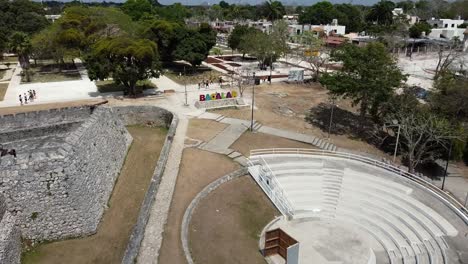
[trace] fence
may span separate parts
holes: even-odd
[[[406,178],[420,185],[430,192],[447,205],[462,218],[464,222],[468,225],[468,209],[452,196],[444,192],[436,186],[426,181],[415,175],[405,171],[390,164],[379,161],[366,157],[354,154],[347,153],[313,149],[304,149],[286,148],[276,149],[263,149],[251,150],[250,154],[250,158],[254,158],[257,156],[273,154],[288,154],[309,155],[313,155],[335,157],[357,161],[384,169],[388,171]]]
[[[260,165],[260,167],[257,174],[251,173],[254,178],[273,203],[284,216],[292,217],[293,213],[293,209],[291,204],[284,193],[284,189],[281,185],[265,160],[261,157],[256,161],[260,164],[256,164],[250,160],[248,162],[250,167],[256,165]]]

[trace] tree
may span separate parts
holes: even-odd
[[[271,21],[274,21],[280,19],[286,14],[285,9],[285,8],[281,2],[279,1],[267,0],[262,6],[263,13],[264,17]]]
[[[255,56],[259,62],[260,69],[264,69],[268,66],[272,67],[272,63],[276,61],[280,57],[284,55],[288,51],[288,46],[286,42],[287,34],[287,26],[284,21],[278,21],[274,24],[272,32],[270,35],[259,31],[253,31],[248,33],[241,38],[241,43],[238,49],[245,53]]]
[[[370,22],[375,23],[379,25],[389,25],[393,23],[393,14],[392,12],[396,5],[392,2],[387,0],[381,0],[381,1],[373,5],[370,10],[366,17],[366,20]]]
[[[435,82],[435,91],[430,94],[430,104],[434,112],[440,113],[451,119],[458,121],[468,121],[468,80],[465,78],[459,77],[452,72],[446,70]]]
[[[30,65],[30,56],[32,49],[30,39],[28,35],[22,32],[16,32],[11,36],[10,43],[10,50],[18,55],[18,59],[22,68],[24,69],[28,69]]]
[[[438,58],[434,76],[434,80],[437,80],[443,73],[447,72],[454,62],[458,59],[462,58],[460,48],[463,44],[458,39],[454,39],[447,44],[443,44],[439,45],[439,48],[437,52],[437,58]]]
[[[422,32],[425,32],[426,35],[429,35],[431,31],[431,25],[424,21],[420,22],[418,22],[409,28],[409,36],[412,38],[419,38],[422,36]]]
[[[159,7],[158,6],[155,10],[156,15],[161,19],[178,22],[180,23],[184,23],[184,19],[190,17],[190,10],[186,7],[180,3],[176,3],[171,5]]]
[[[181,40],[181,41],[177,46],[173,54],[176,59],[184,60],[190,63],[194,67],[200,65],[207,56],[207,47],[205,42],[201,34],[194,32],[194,33]]]
[[[209,24],[205,23],[201,23],[199,28],[198,31],[202,36],[206,44],[208,51],[211,50],[212,47],[216,45],[216,38],[217,34],[215,30],[213,30]]]
[[[448,120],[437,116],[429,111],[416,107],[410,109],[400,110],[388,116],[387,120],[390,121],[396,120],[400,126],[400,151],[407,164],[409,173],[414,173],[416,167],[420,164],[429,161],[433,161],[440,157],[445,153],[450,141],[458,138],[459,136]],[[396,133],[397,128],[391,128]]]
[[[324,40],[315,36],[312,32],[308,31],[309,32],[304,32],[300,38],[300,44],[302,44],[304,48],[300,50],[300,55],[304,61],[308,62],[313,70],[314,74],[312,79],[314,81],[318,81],[323,68],[327,63],[329,58],[328,54],[328,50],[326,49]]]
[[[147,0],[128,0],[121,6],[122,10],[134,20],[138,20],[143,17],[145,13],[151,13],[152,11],[152,4]]]
[[[362,119],[369,111],[373,117],[377,117],[381,104],[387,100],[392,94],[394,88],[398,88],[405,78],[397,66],[395,59],[386,51],[382,43],[370,43],[364,47],[359,47],[350,44],[346,44],[331,53],[331,60],[342,62],[342,70],[331,73],[324,73],[319,81],[328,88],[332,94],[351,98],[355,105],[360,104],[360,114]]]
[[[242,40],[244,37],[246,35],[253,32],[257,32],[258,30],[254,28],[247,25],[236,25],[234,29],[231,33],[228,38],[228,45],[231,49],[236,50],[237,48],[238,50],[241,45]]]
[[[92,47],[92,51],[85,57],[85,65],[88,71],[89,76],[91,80],[103,80],[110,77],[117,83],[125,86],[129,94],[136,95],[136,88],[137,81],[144,80],[159,76],[160,67],[159,63],[157,47],[154,42],[144,39],[135,39],[128,37],[118,37],[116,38],[110,38],[101,40]]]
[[[224,9],[226,9],[230,7],[229,3],[226,2],[222,0],[222,1],[219,2],[219,6]]]
[[[175,49],[178,42],[177,36],[177,32],[182,30],[182,26],[178,23],[164,20],[153,20],[149,26],[145,28],[143,36],[157,43],[159,52],[160,52],[160,57],[162,61],[169,61],[173,59],[172,53]]]
[[[337,18],[340,25],[346,26],[346,32],[362,32],[365,28],[364,18],[363,13],[360,8],[354,5],[350,4],[336,4],[335,8],[337,12]]]
[[[331,23],[333,19],[337,18],[337,12],[333,5],[327,1],[323,1],[315,4],[306,8],[304,12],[299,15],[299,24],[327,24]]]

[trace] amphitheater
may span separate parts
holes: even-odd
[[[299,242],[299,263],[438,263],[468,263],[468,213],[463,205],[436,187],[413,175],[384,163],[367,158],[345,153],[306,149],[261,149],[251,151],[249,162],[249,172],[283,216],[272,221],[263,232],[280,228]],[[270,263],[283,263],[280,258],[267,258]],[[265,241],[260,241],[261,247]]]

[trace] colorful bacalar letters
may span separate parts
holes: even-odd
[[[199,96],[199,100],[202,101],[218,100],[223,99],[233,98],[237,97],[237,92],[235,91],[230,91],[232,92],[223,93],[225,92],[219,93],[206,94],[202,94]]]

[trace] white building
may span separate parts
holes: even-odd
[[[307,31],[315,31],[319,32],[320,31],[324,33],[326,35],[344,35],[346,27],[344,26],[338,25],[338,23],[336,19],[334,19],[332,23],[333,24],[321,25],[303,25],[295,24],[289,25],[289,32],[291,37],[293,36],[300,35]]]
[[[420,19],[418,16],[412,16],[404,13],[403,8],[395,8],[392,12],[394,18],[399,17],[404,17],[408,21],[409,25],[413,25],[421,20]]]
[[[430,38],[440,38],[451,39],[455,37],[459,37],[462,41],[464,37],[464,33],[465,29],[463,28],[458,28],[458,26],[464,23],[464,20],[460,19],[436,19],[432,18],[426,22],[431,25],[433,27],[430,34],[427,36]]]
[[[458,26],[464,23],[464,20],[462,19],[455,19],[457,20],[451,19],[440,19],[430,18],[432,19],[425,21],[429,24],[434,28],[442,28],[449,29],[458,28]]]

